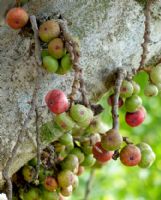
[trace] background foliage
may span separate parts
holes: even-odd
[[[91,190],[89,200],[153,200],[157,200],[161,199],[161,149],[161,111],[161,97],[160,93],[157,97],[145,97],[143,92],[144,88],[148,81],[148,76],[144,72],[140,72],[135,78],[136,82],[140,83],[141,89],[140,95],[142,98],[144,107],[146,108],[147,112],[146,120],[144,122],[141,126],[134,128],[129,127],[124,120],[125,112],[124,108],[120,108],[120,133],[124,136],[128,136],[134,143],[138,143],[143,141],[151,145],[156,155],[156,160],[150,168],[146,169],[142,169],[138,167],[126,167],[121,164],[119,159],[116,161],[113,160],[108,162],[105,166],[100,169],[96,169],[92,187]],[[88,180],[90,170],[86,171],[80,178],[80,184],[78,189],[74,193],[71,199],[74,200],[82,200],[84,196],[85,189],[87,180]],[[107,94],[101,99],[100,103],[104,106],[105,110],[102,116],[103,120],[111,127],[111,108],[107,105],[106,101],[108,94]]]

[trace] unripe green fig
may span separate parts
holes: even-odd
[[[91,142],[84,142],[82,143],[81,144],[81,148],[84,154],[87,155],[92,154],[92,147],[90,143]]]
[[[23,200],[41,200],[41,197],[39,196],[39,192],[38,188],[32,188],[27,192],[23,193]]]
[[[69,186],[73,184],[74,179],[74,175],[72,171],[68,170],[64,170],[60,172],[57,177],[59,187],[60,187],[64,188]]]
[[[45,22],[39,27],[39,35],[40,39],[44,42],[48,42],[54,38],[58,37],[60,33],[60,27],[58,23],[59,22],[57,22],[53,20],[49,20]]]
[[[140,91],[140,85],[134,81],[132,81],[133,89],[133,94],[138,94]]]
[[[70,115],[74,121],[82,123],[82,122],[87,121],[90,123],[90,122],[93,118],[93,112],[88,108],[83,105],[79,104],[73,104],[70,110]]]
[[[138,146],[137,147],[140,149],[141,153],[141,160],[138,165],[139,167],[143,168],[147,168],[151,166],[155,160],[155,156],[156,158],[155,154],[149,145],[145,143],[140,143],[136,145]]]
[[[123,148],[122,149],[120,153],[120,159],[123,164],[127,166],[134,166],[138,165],[141,160],[141,153],[140,149],[136,146],[132,144],[129,144],[127,145]]]
[[[74,148],[70,153],[77,156],[78,160],[79,160],[79,164],[83,162],[85,157],[83,152],[82,152],[80,148]]]
[[[126,99],[125,102],[125,107],[127,112],[135,112],[136,111],[141,107],[142,103],[142,99],[137,95],[132,95],[132,96]]]
[[[122,137],[119,133],[118,130],[112,129],[108,131],[105,133],[106,134],[102,136],[101,140],[101,144],[102,148],[106,150],[107,151],[111,151],[119,149],[123,141]]]
[[[42,190],[41,195],[42,200],[59,200],[59,196],[57,192],[56,191],[52,192],[46,190]]]
[[[93,154],[88,154],[90,155],[86,155],[84,161],[80,164],[83,166],[87,167],[91,167],[95,164],[96,160],[93,156]]]
[[[66,55],[62,57],[61,61],[61,65],[60,66],[56,72],[58,74],[64,75],[65,74],[69,71],[70,71],[72,67],[72,63],[71,58],[69,53],[67,54]]]
[[[56,38],[51,41],[50,42],[48,46],[48,50],[50,55],[57,59],[60,59],[64,54],[64,46],[63,42],[60,38]]]
[[[91,122],[89,126],[86,130],[87,133],[93,134],[98,133],[102,134],[106,132],[108,130],[108,126],[103,122],[99,116],[95,116],[93,120]]]
[[[132,83],[130,81],[124,80],[122,83],[120,90],[120,96],[125,98],[130,97],[133,93],[133,89],[134,91]]]
[[[43,59],[43,66],[48,72],[53,73],[57,71],[59,65],[58,61],[54,58],[50,56],[45,56]]]
[[[61,163],[61,166],[63,170],[66,169],[71,170],[69,171],[77,172],[78,171],[79,161],[77,156],[73,154],[69,154]]]
[[[150,79],[151,79],[153,83],[157,85],[157,84],[161,83],[161,64],[158,64],[157,66],[151,69],[150,75]]]
[[[25,165],[22,170],[22,174],[24,178],[24,180],[30,183],[31,182],[34,180],[35,173],[35,169],[31,166],[27,165]]]
[[[64,145],[68,146],[69,145],[73,145],[73,138],[71,134],[70,133],[66,133],[64,134],[59,138],[59,142]]]
[[[152,97],[153,96],[157,96],[158,94],[158,90],[157,86],[153,84],[151,84],[147,85],[144,89],[144,92],[145,96]]]
[[[61,194],[62,195],[66,197],[70,196],[72,194],[73,188],[71,184],[70,186],[63,188],[62,188],[60,192]]]
[[[72,130],[72,135],[75,136],[80,136],[84,135],[85,131],[85,129],[84,128],[77,125],[78,126],[75,126]]]
[[[63,130],[65,131],[69,131],[72,130],[75,125],[75,123],[69,115],[65,112],[60,114],[59,114],[55,116],[54,120],[59,127]]]

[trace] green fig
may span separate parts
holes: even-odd
[[[87,133],[93,134],[98,133],[102,134],[106,132],[108,130],[108,126],[101,120],[100,116],[95,116],[93,120],[91,122],[89,126],[86,130]]]
[[[132,83],[126,80],[125,79],[122,83],[120,90],[120,96],[125,98],[130,97],[133,93],[133,89],[134,91]]]
[[[94,165],[96,160],[93,156],[93,154],[88,154],[90,155],[86,155],[84,160],[81,164],[81,165],[86,167],[90,167]]]
[[[69,186],[73,184],[74,180],[74,175],[72,171],[68,170],[64,170],[60,172],[57,177],[59,187],[60,187],[64,188]]]
[[[60,143],[67,146],[68,145],[73,145],[73,138],[71,134],[70,133],[66,133],[60,137],[59,140]]]
[[[46,190],[42,190],[41,195],[42,200],[59,200],[59,196],[57,192],[56,191],[52,192]]]
[[[41,197],[40,197],[38,188],[32,188],[27,192],[23,193],[23,200],[41,200]]]
[[[144,89],[144,92],[145,96],[152,97],[153,96],[157,96],[158,94],[158,89],[156,85],[152,84],[148,84]]]
[[[26,165],[22,168],[22,174],[24,178],[24,180],[30,183],[31,182],[34,180],[35,173],[36,173],[34,168],[32,166]]]
[[[67,73],[67,72],[71,70],[72,66],[72,63],[71,58],[69,53],[67,54],[66,55],[62,57],[61,61],[61,65],[60,66],[56,72],[57,73],[63,75]]]
[[[76,172],[78,171],[79,162],[78,157],[73,154],[69,154],[62,162],[61,165],[62,169],[67,169],[71,171]]]
[[[46,70],[51,73],[53,73],[57,71],[59,65],[58,61],[54,58],[50,56],[45,56],[43,59],[43,65]]]
[[[70,153],[77,156],[78,160],[79,160],[79,164],[83,162],[85,157],[83,152],[82,152],[80,148],[74,148]]]
[[[158,64],[156,67],[152,68],[151,72],[150,73],[150,79],[151,79],[153,83],[157,85],[157,84],[161,83],[161,64]]]
[[[83,105],[79,104],[73,104],[70,110],[70,115],[74,121],[78,122],[82,122],[87,121],[90,123],[91,120],[92,122],[93,116],[93,112],[88,108]]]
[[[142,99],[137,95],[132,95],[132,96],[126,99],[125,102],[125,107],[127,112],[132,112],[130,113],[135,112],[141,107],[142,103]]]
[[[140,143],[136,145],[138,146],[137,147],[140,149],[141,153],[141,160],[138,165],[139,167],[143,168],[147,168],[151,166],[155,160],[155,156],[156,158],[155,154],[149,145],[145,143]]]
[[[54,119],[56,123],[61,129],[65,131],[69,131],[72,130],[75,125],[75,123],[69,115],[65,112],[57,115],[56,115]]]

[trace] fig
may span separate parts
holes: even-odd
[[[74,180],[74,175],[72,171],[68,170],[64,170],[60,172],[57,177],[59,187],[65,188],[73,184]]]
[[[50,55],[57,59],[60,59],[64,54],[64,46],[63,42],[60,38],[56,38],[51,41],[50,42],[48,46],[48,51]]]
[[[156,158],[155,154],[152,149],[148,144],[142,142],[142,143],[137,144],[137,147],[140,149],[141,153],[141,159],[138,165],[139,167],[143,168],[147,168],[151,166],[155,160],[155,156]]]
[[[138,165],[141,160],[141,153],[140,149],[136,146],[132,144],[129,144],[127,145],[123,148],[122,149],[120,152],[120,159],[123,164],[127,166],[134,166]]]
[[[17,7],[18,8],[13,8],[9,10],[6,16],[6,21],[9,26],[14,29],[19,29],[23,27],[27,24],[29,17],[27,13],[23,8]]]
[[[58,23],[59,22],[57,22],[53,20],[49,20],[40,25],[39,30],[39,35],[40,39],[44,42],[48,42],[53,39],[58,37],[60,33],[60,27]]]
[[[57,60],[54,58],[50,56],[45,56],[43,59],[43,66],[48,72],[53,73],[57,71],[59,65]]]
[[[63,91],[56,89],[49,91],[46,96],[45,99],[45,101],[50,111],[56,114],[59,114],[64,112],[67,111],[67,110],[69,106],[68,100],[66,96]]]
[[[75,125],[75,123],[69,115],[65,112],[60,114],[59,114],[55,116],[54,120],[60,128],[64,131],[68,131],[72,130]]]
[[[101,140],[101,144],[102,148],[106,150],[107,151],[111,151],[119,149],[123,141],[122,137],[119,133],[118,130],[112,129],[108,131],[105,133],[106,134],[102,136]]]

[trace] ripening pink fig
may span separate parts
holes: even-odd
[[[111,95],[110,95],[107,101],[110,106],[112,106],[114,101],[114,94],[113,94]],[[122,98],[120,96],[119,99],[118,104],[119,108],[123,106],[124,102]]]
[[[140,107],[139,110],[138,110],[135,112],[129,113],[131,112],[127,112],[125,118],[126,123],[130,126],[133,127],[140,126],[138,125],[142,124],[146,116],[146,111],[144,107]]]
[[[54,89],[54,90],[49,91],[46,96],[45,99],[45,101],[50,111],[56,114],[59,114],[64,112],[67,111],[67,110],[69,106],[68,100],[66,96],[63,91],[62,91],[58,89]]]
[[[93,147],[92,151],[94,156],[96,159],[98,161],[102,163],[106,162],[111,159],[114,153],[113,151],[106,151],[106,150],[102,148],[101,143],[102,142],[97,142]]]

